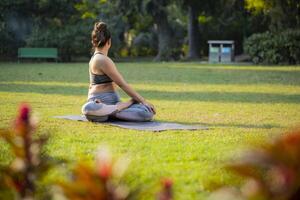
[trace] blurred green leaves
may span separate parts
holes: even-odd
[[[248,10],[252,10],[261,11],[265,9],[266,9],[266,4],[264,0],[246,0],[246,7]]]
[[[271,32],[267,32],[259,34],[254,34],[246,40],[244,46],[245,52],[249,54],[253,62],[257,64],[261,63],[266,64],[283,64],[281,63],[290,64],[296,64],[300,63],[300,42],[299,44],[300,36],[300,30],[293,30],[289,29],[282,32],[276,32],[278,33]]]

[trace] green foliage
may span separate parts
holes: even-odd
[[[76,49],[75,56],[78,51],[82,54],[85,49],[80,48],[88,43],[89,39],[83,42],[82,37],[88,34],[88,28],[84,22],[77,22],[79,17],[78,12],[73,5],[77,0],[55,0],[51,1],[45,0],[27,1],[23,1],[1,1],[0,4],[0,29],[0,49],[1,55],[13,57],[17,55],[17,48],[31,45],[35,46],[44,47],[49,45],[52,46],[59,47],[63,56],[63,60],[69,60],[66,55],[71,53],[69,49],[73,50]],[[76,44],[71,44],[75,42]]]
[[[26,43],[28,47],[53,47],[58,48],[59,52],[59,57],[64,61],[71,61],[71,58],[79,55],[83,55],[88,56],[91,48],[90,42],[90,38],[91,26],[92,22],[90,20],[90,23],[86,23],[80,22],[73,24],[67,24],[63,26],[41,27],[35,27],[32,31],[31,36],[27,39]]]
[[[252,10],[252,9],[256,11],[261,11],[265,9],[266,9],[266,2],[263,0],[246,0],[246,7],[248,10]]]
[[[99,20],[103,21],[107,24],[112,35],[112,46],[109,52],[111,57],[119,57],[121,49],[126,45],[126,41],[124,41],[124,33],[126,32],[126,28],[125,17],[121,13],[117,5],[114,1],[107,1],[103,0],[97,1],[92,1],[84,0],[75,4],[75,7],[78,11],[81,18],[82,23],[88,24],[91,28],[89,31],[85,30],[89,35],[91,33],[94,22]],[[90,39],[87,40],[90,41]]]
[[[17,48],[25,44],[24,39],[28,34],[29,32],[28,28],[31,21],[29,17],[28,19],[27,13],[31,11],[31,10],[27,3],[21,0],[12,1],[6,0],[2,0],[4,1],[0,1],[0,56],[3,60],[13,56],[17,56]]]
[[[118,0],[42,0],[30,1],[18,0],[14,1],[4,0],[0,2],[0,54],[3,59],[17,57],[17,48],[27,46],[53,46],[58,48],[62,61],[70,61],[73,56],[88,56],[90,51],[90,32],[95,21],[100,20],[107,23],[112,33],[112,47],[109,55],[113,57],[126,56],[152,56],[157,53],[157,60],[172,60],[180,59],[185,54],[182,50],[190,40],[188,34],[188,6],[196,9],[196,18],[200,24],[191,25],[198,31],[197,38],[192,44],[197,44],[197,54],[207,55],[207,40],[214,39],[228,39],[236,41],[236,53],[242,53],[242,45],[244,38],[254,33],[266,31],[270,26],[277,31],[300,26],[299,2],[292,0],[247,0],[243,1],[229,0],[210,1],[206,0],[199,1],[193,0]],[[134,33],[130,39],[125,36],[134,31]],[[250,15],[249,10],[254,11],[255,15]],[[145,34],[151,35],[151,37],[145,36]]]
[[[267,32],[260,34],[255,34],[250,37],[245,41],[244,48],[245,52],[249,54],[253,62],[257,64],[259,63],[270,64],[281,64],[279,63],[293,64],[300,63],[300,30],[288,30],[286,31],[277,33]]]
[[[280,30],[283,30],[287,28],[300,28],[300,2],[296,0],[246,0],[246,8],[251,11],[254,11],[254,13],[258,13],[262,12],[271,19],[270,29]]]
[[[252,24],[251,19],[247,18],[244,8],[244,4],[240,1],[213,1],[206,6],[211,5],[211,8],[203,10],[199,13],[198,19],[200,28],[199,30],[200,34],[200,47],[201,55],[208,55],[208,47],[207,40],[235,40],[235,53],[240,54],[242,51],[242,43],[243,39],[247,33],[249,28]]]
[[[5,57],[7,57],[16,56],[17,50],[16,52],[16,48],[20,47],[20,46],[24,45],[24,42],[16,39],[14,32],[7,27],[7,23],[6,25],[1,19],[0,22],[0,53],[1,57],[0,58],[5,59]]]
[[[157,48],[157,37],[156,39],[154,33],[140,33],[139,35],[135,37],[132,44],[131,53],[132,56],[142,56],[155,55]]]

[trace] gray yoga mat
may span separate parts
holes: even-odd
[[[123,128],[130,129],[148,131],[153,131],[155,132],[169,130],[207,130],[208,128],[204,126],[198,125],[187,125],[175,123],[165,122],[152,121],[148,122],[136,122],[116,121],[107,121],[105,122],[101,122],[101,124],[106,124]],[[79,121],[89,121],[84,117],[86,116],[78,115],[67,115],[63,116],[54,116],[54,118],[66,119],[70,120]]]

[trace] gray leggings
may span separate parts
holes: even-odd
[[[109,117],[111,118],[115,118],[127,121],[151,121],[153,118],[153,114],[145,105],[139,104],[133,104],[128,108],[113,114],[109,116],[103,116],[99,117],[98,121],[104,121],[108,119]],[[90,95],[88,99],[88,103],[85,104],[82,109],[86,110],[87,111],[90,109],[97,107],[95,100],[97,99],[101,100],[102,103],[109,105],[114,105],[120,102],[120,98],[117,92],[104,92],[102,93]],[[89,115],[86,115],[87,119],[91,121],[97,121],[97,118],[89,119]]]

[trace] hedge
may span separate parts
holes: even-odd
[[[252,61],[256,64],[300,64],[300,30],[286,30],[286,31],[274,33],[275,32],[267,32],[258,34],[254,34],[245,40],[244,47],[244,51],[251,57]]]

